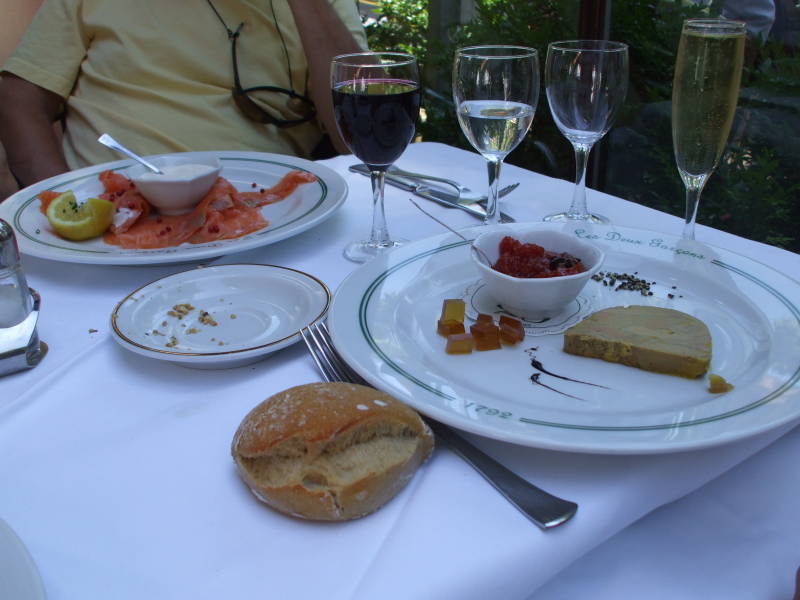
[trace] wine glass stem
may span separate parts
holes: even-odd
[[[385,171],[371,171],[371,179],[373,198],[373,217],[372,226],[369,243],[370,246],[386,246],[390,243],[390,239],[385,217],[384,202],[384,187]]]
[[[499,183],[502,160],[498,159],[487,159],[487,163],[489,183],[489,188],[487,198],[486,215],[483,222],[488,225],[500,224],[499,209]]]
[[[587,210],[586,191],[586,179],[587,159],[593,144],[579,143],[573,143],[575,153],[576,173],[576,179],[572,202],[567,214],[567,219],[587,219],[589,215]]]
[[[704,185],[700,185],[686,184],[686,209],[685,224],[683,232],[683,239],[695,240],[695,226],[700,196]]]

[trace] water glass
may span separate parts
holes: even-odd
[[[607,133],[624,103],[628,85],[628,47],[623,43],[599,40],[554,41],[548,47],[545,70],[546,93],[553,118],[560,131],[573,145],[576,163],[576,181],[571,204],[568,210],[545,217],[544,221],[570,221],[581,220],[607,224],[608,218],[588,212],[586,198],[586,168],[588,156],[593,145]]]
[[[522,140],[531,126],[538,102],[540,84],[538,54],[535,49],[518,46],[474,46],[456,50],[453,71],[453,95],[459,123],[463,132],[472,145],[487,160],[489,187],[485,224],[496,224],[500,222],[498,196],[500,171],[503,160]]]

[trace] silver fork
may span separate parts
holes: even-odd
[[[487,196],[475,192],[468,187],[454,180],[448,178],[407,171],[393,166],[389,168],[388,173],[407,178],[421,180],[426,180],[445,184],[455,189],[459,197],[459,202],[486,202]],[[503,188],[500,193],[501,197],[511,192],[519,186],[519,182],[516,182]]]
[[[470,464],[493,486],[529,519],[544,530],[552,528],[564,523],[574,516],[578,507],[576,503],[558,498],[539,488],[514,473],[487,455],[456,433],[449,427],[432,419],[424,418],[439,440],[444,441],[451,449]],[[313,323],[300,331],[302,337],[317,367],[326,381],[340,381],[370,385],[343,360],[334,347],[328,330],[324,322]]]

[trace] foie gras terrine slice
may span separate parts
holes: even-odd
[[[655,372],[676,375],[688,378],[696,378],[707,372],[711,357],[711,339],[707,326],[696,318],[676,310],[646,306],[631,306],[627,307],[614,307],[596,312],[565,332],[563,350],[576,355],[601,359]]]

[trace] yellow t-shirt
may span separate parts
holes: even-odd
[[[231,46],[226,30],[206,0],[46,0],[4,69],[67,99],[64,151],[70,169],[120,158],[95,140],[105,131],[140,154],[208,150],[251,150],[307,156],[322,137],[317,121],[283,129],[249,120],[238,109],[232,100],[233,74]],[[291,66],[291,84],[298,93],[306,93],[307,61],[287,0],[211,0],[229,29],[235,30],[244,21],[236,49],[242,87],[269,85],[290,88],[289,70],[278,30],[284,39]],[[366,49],[366,39],[354,0],[329,0],[358,43]],[[288,119],[299,118],[286,108],[286,95],[260,95],[272,115]],[[272,14],[273,4],[279,31]]]

